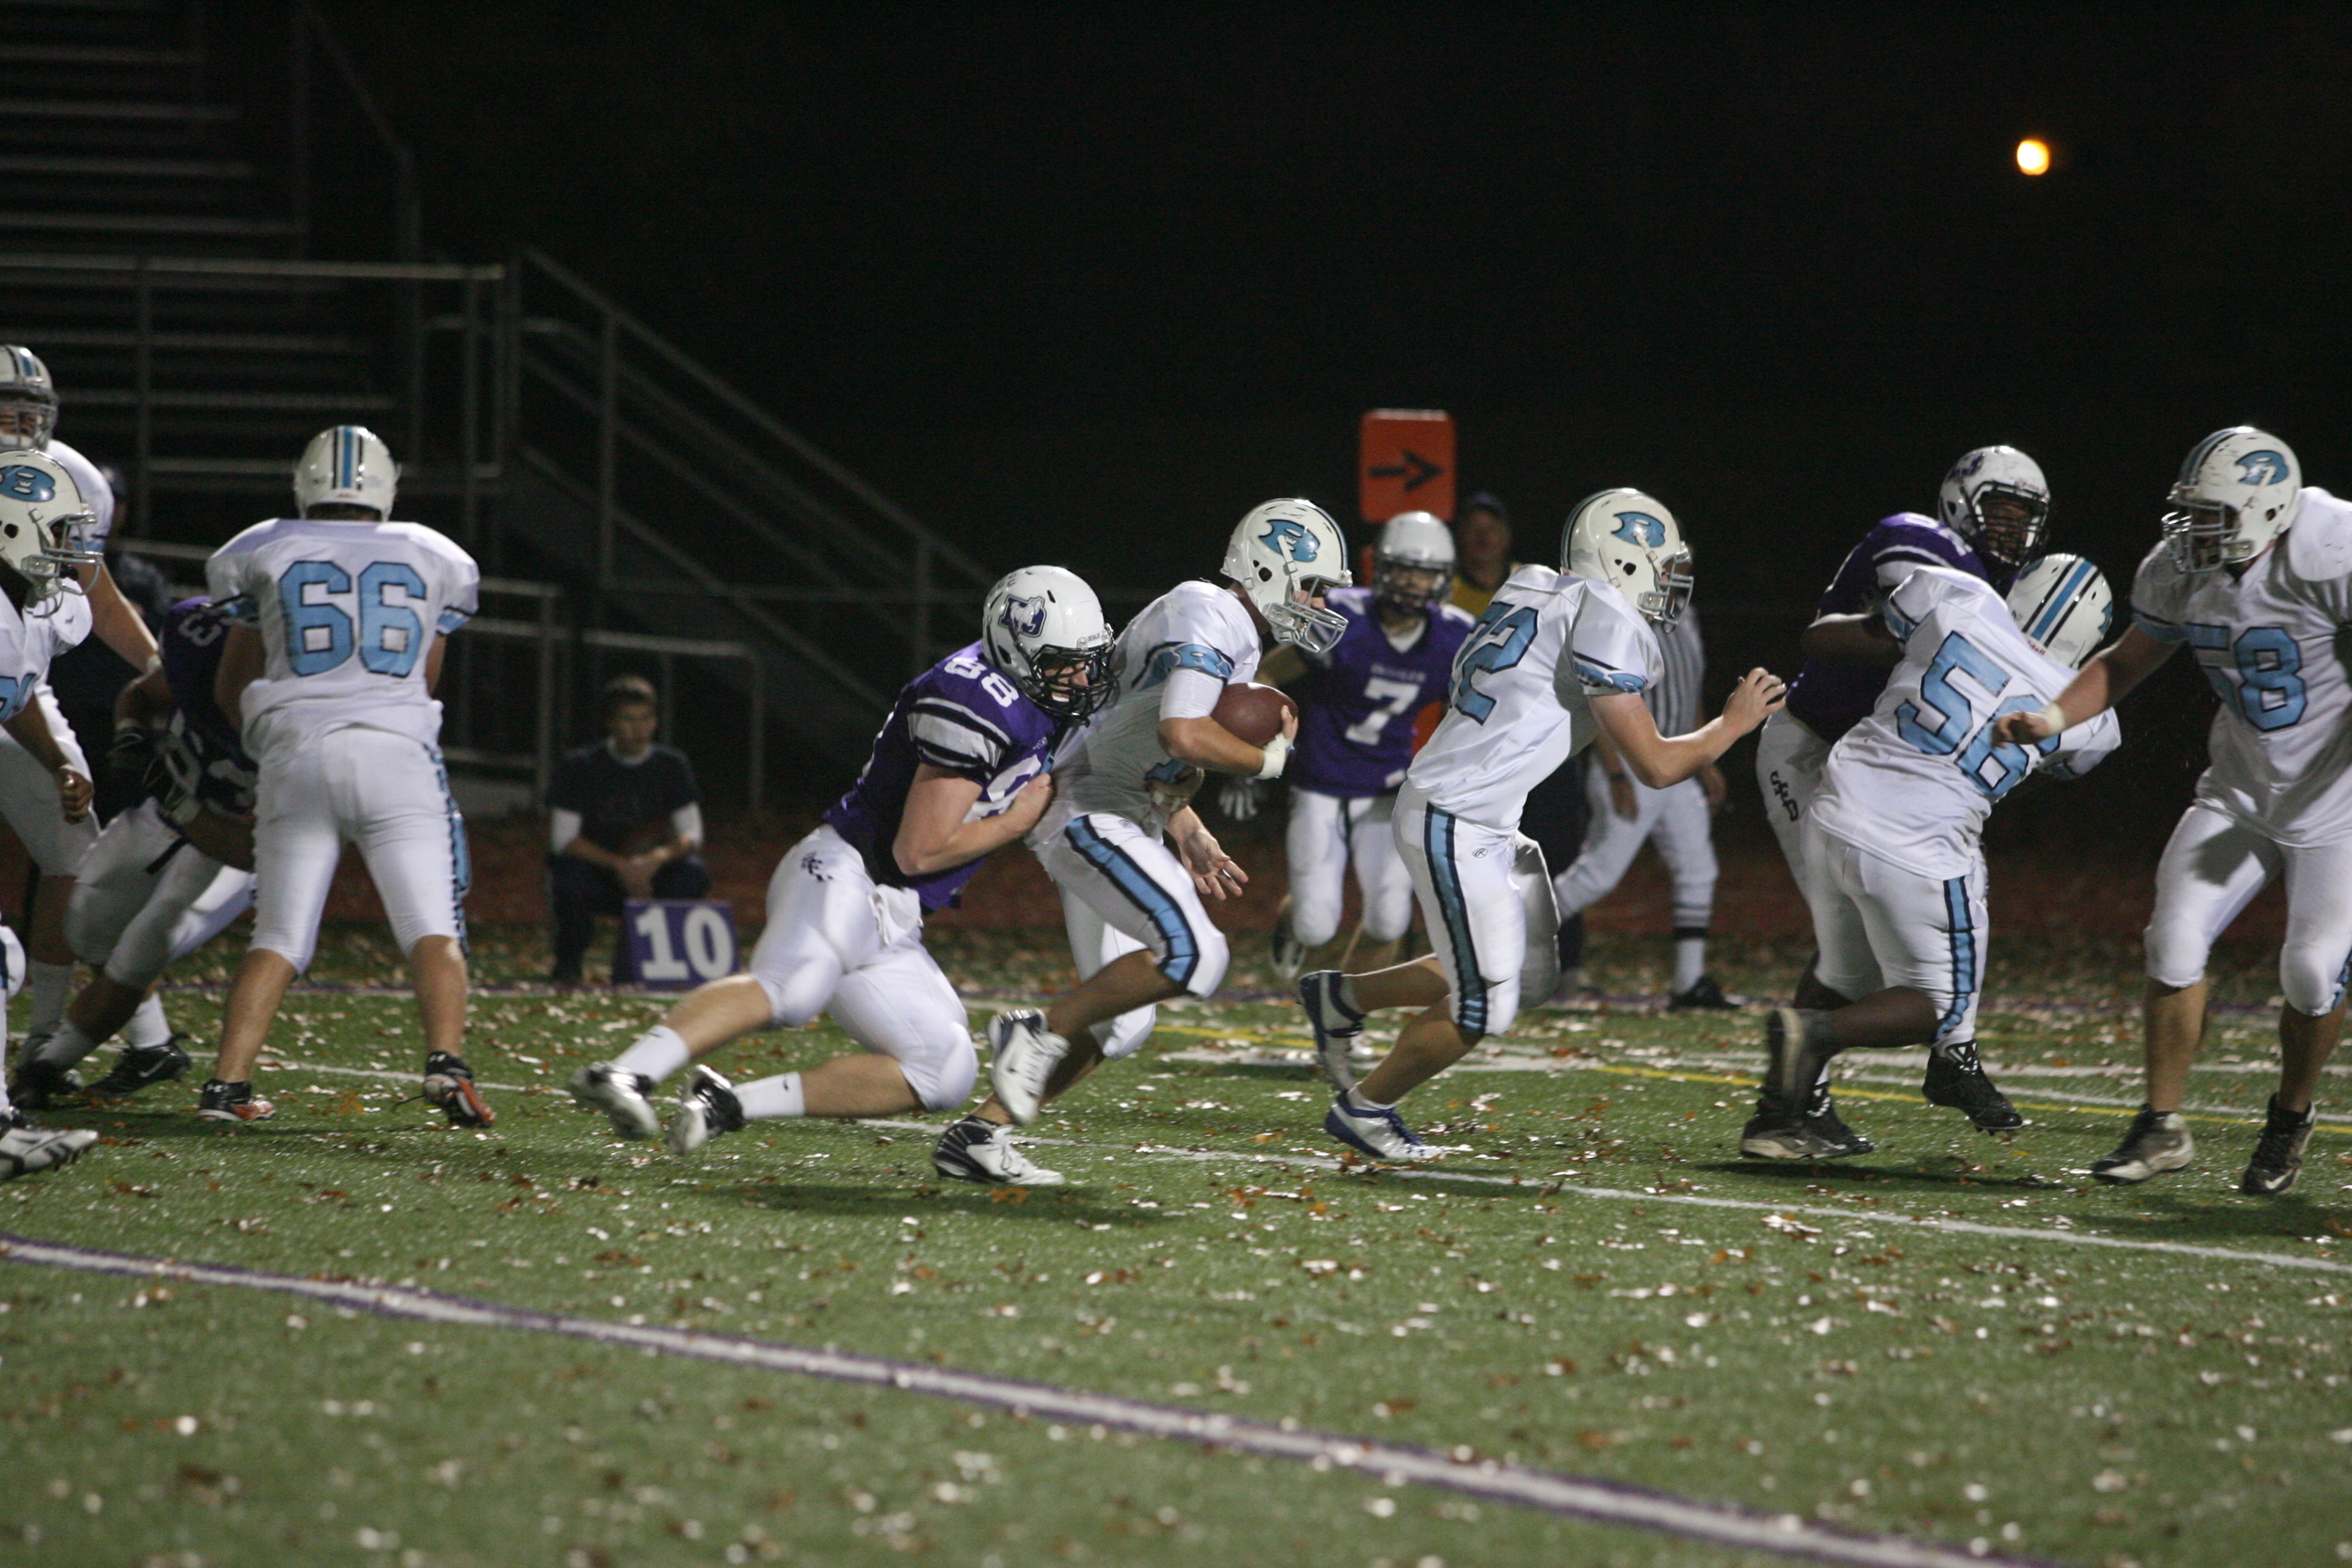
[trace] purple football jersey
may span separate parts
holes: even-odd
[[[978,868],[978,859],[921,877],[900,871],[892,850],[917,768],[926,763],[979,784],[982,792],[968,820],[1001,815],[1023,785],[1048,768],[1063,723],[1036,705],[988,662],[977,641],[948,656],[904,688],[876,739],[871,757],[856,782],[827,814],[826,821],[860,852],[876,884],[914,889],[929,910],[951,906]]]
[[[1346,799],[1384,795],[1397,788],[1411,760],[1415,718],[1423,705],[1445,699],[1454,659],[1475,623],[1467,612],[1448,604],[1430,607],[1424,630],[1407,650],[1399,653],[1381,626],[1369,586],[1334,589],[1325,601],[1349,623],[1329,653],[1309,660],[1311,674],[1295,690],[1300,711],[1296,748],[1287,777],[1299,787]]]
[[[1934,519],[1903,512],[1881,520],[1850,553],[1817,605],[1816,615],[1856,614],[1875,610],[1893,587],[1917,566],[1945,566],[1975,576],[2005,593],[2015,569],[1995,566],[1979,557],[1968,542]],[[1786,709],[1825,741],[1834,743],[1872,711],[1891,673],[1891,668],[1836,660],[1807,659],[1788,689]]]
[[[244,750],[240,736],[219,708],[215,696],[215,677],[229,631],[238,617],[200,595],[175,603],[167,612],[159,647],[163,672],[176,705],[163,739],[162,752],[179,789],[226,816],[244,816],[254,811],[255,766]]]

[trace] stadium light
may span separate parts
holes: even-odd
[[[2038,177],[2047,172],[2051,165],[2051,150],[2048,145],[2039,138],[2027,137],[2018,142],[2015,152],[2016,165],[2021,172],[2029,177]]]

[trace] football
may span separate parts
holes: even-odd
[[[1212,713],[1216,721],[1231,733],[1250,745],[1263,747],[1281,732],[1283,714],[1295,711],[1292,699],[1276,688],[1252,682],[1228,685]]]

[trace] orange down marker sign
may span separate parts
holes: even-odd
[[[1452,416],[1442,410],[1372,410],[1362,417],[1359,446],[1359,511],[1365,523],[1381,523],[1401,512],[1422,509],[1450,522],[1455,504],[1454,450],[1456,430]]]

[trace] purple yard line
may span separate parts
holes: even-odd
[[[801,1374],[850,1385],[922,1394],[1014,1413],[1364,1473],[1389,1487],[1415,1483],[1612,1526],[1648,1529],[1732,1548],[1867,1568],[1972,1568],[1988,1563],[2034,1568],[2035,1560],[1985,1555],[1896,1536],[1847,1530],[1788,1513],[1775,1514],[1690,1499],[1635,1485],[1505,1465],[1491,1459],[1457,1460],[1431,1449],[1309,1431],[1289,1418],[1271,1423],[928,1365],[704,1332],[628,1324],[510,1307],[411,1288],[304,1278],[222,1265],[180,1262],[0,1235],[0,1260],[110,1275],[272,1291],[395,1319],[463,1327],[520,1329],[707,1361]]]

